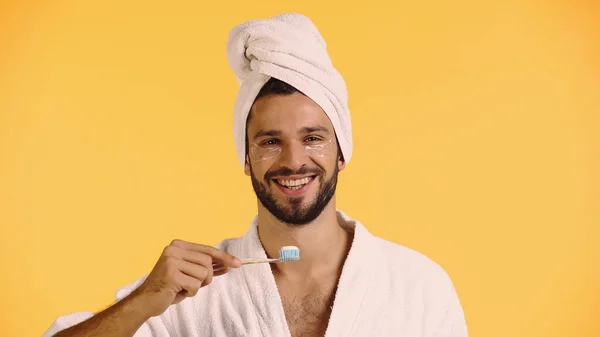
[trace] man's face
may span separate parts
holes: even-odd
[[[258,199],[265,208],[281,221],[289,225],[306,225],[318,217],[335,193],[338,172],[346,166],[339,155],[337,142],[332,124],[321,107],[309,98],[299,93],[288,95],[276,95],[260,98],[253,106],[247,132],[249,147],[245,169],[246,174],[251,176],[252,184]]]

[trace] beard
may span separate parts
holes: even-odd
[[[263,206],[274,216],[280,221],[290,226],[299,227],[311,223],[319,216],[330,201],[334,194],[336,189],[339,170],[336,164],[332,177],[328,180],[324,182],[324,171],[320,169],[309,169],[304,167],[295,172],[290,169],[285,167],[275,171],[268,171],[263,178],[264,183],[257,179],[250,164],[251,179],[253,188],[257,197]],[[317,174],[313,179],[318,180],[319,184],[319,188],[315,200],[307,205],[301,206],[305,196],[287,197],[287,204],[278,203],[272,190],[269,184],[278,184],[270,178],[275,176],[306,175],[304,174]]]

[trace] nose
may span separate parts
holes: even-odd
[[[291,142],[284,146],[280,155],[280,159],[279,163],[281,166],[285,166],[295,171],[299,170],[303,166],[307,164],[308,160],[307,154],[303,145],[296,142]]]

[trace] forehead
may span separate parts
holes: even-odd
[[[251,118],[248,125],[248,132],[250,136],[260,130],[271,129],[280,131],[283,133],[289,132],[294,133],[300,128],[308,126],[324,126],[333,134],[333,125],[321,107],[311,99],[304,95],[299,93],[295,93],[290,95],[276,95],[263,97],[256,101],[251,110]]]

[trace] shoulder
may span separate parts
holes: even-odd
[[[367,254],[369,259],[375,260],[378,267],[383,269],[387,272],[380,274],[389,276],[390,279],[385,281],[392,285],[407,289],[408,286],[411,289],[419,288],[429,290],[428,292],[444,291],[452,293],[454,290],[450,277],[444,268],[437,262],[423,253],[398,243],[387,240],[372,233],[369,230],[361,221],[352,218],[340,210],[338,210],[338,220],[342,227],[352,229],[355,234],[355,241],[358,240],[360,244],[358,249],[361,254]]]
[[[418,302],[423,311],[425,326],[426,330],[434,335],[463,336],[468,336],[465,317],[461,302],[453,282],[448,272],[438,263],[423,253],[407,247],[378,237],[374,237],[385,265],[390,271],[390,282],[397,291]]]
[[[238,237],[234,238],[230,238],[224,239],[214,246],[218,249],[226,252],[230,254],[234,254],[235,255],[237,248],[241,242],[242,238],[241,237]]]
[[[444,274],[445,272],[441,265],[428,256],[421,252],[401,244],[397,243],[375,236],[373,238],[383,255],[385,260],[393,266],[400,267],[412,271],[421,273]]]
[[[459,336],[464,337],[468,336],[465,317],[461,302],[450,275],[441,265],[423,253],[396,243],[375,237],[382,254],[381,258],[390,272],[389,283],[393,288],[395,292],[402,294],[403,298],[415,308],[420,308],[423,316],[425,335]]]
[[[404,279],[409,279],[433,287],[441,286],[445,287],[452,286],[450,276],[442,266],[431,258],[423,253],[403,245],[375,236],[373,238],[379,248],[381,254],[381,258],[386,266],[394,273],[401,274]]]

